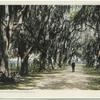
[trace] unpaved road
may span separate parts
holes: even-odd
[[[97,84],[95,84],[96,86],[89,84],[92,82],[93,84],[92,80],[96,81],[95,80],[95,79],[100,80],[100,76],[89,75],[84,73],[83,68],[82,66],[78,65],[76,66],[76,70],[75,72],[71,72],[71,67],[69,66],[68,65],[67,69],[56,73],[44,74],[38,74],[37,76],[33,77],[27,77],[26,80],[27,80],[26,83],[22,84],[20,84],[18,85],[18,89],[72,89],[79,90],[77,89],[85,90],[90,89],[100,89],[100,85],[98,85],[98,88],[97,88]]]
[[[100,90],[100,75],[92,75],[84,73],[83,67],[81,65],[77,65],[76,67],[76,71],[75,72],[71,72],[71,67],[69,66],[68,65],[66,70],[62,70],[55,72],[40,74],[35,74],[25,77],[22,78],[23,81],[21,83],[17,84],[9,84],[3,85],[5,84],[0,85],[0,89],[16,89],[20,90],[21,88],[21,90],[40,89],[54,89],[52,90],[57,89],[64,89],[79,90],[89,90],[87,89],[94,90],[98,90],[96,89]]]

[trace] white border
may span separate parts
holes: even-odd
[[[100,5],[100,0],[0,0],[0,5]]]
[[[0,90],[0,98],[100,98],[100,91],[94,90],[90,91],[92,90]],[[0,5],[100,5],[100,0],[0,0]]]
[[[6,98],[4,99],[15,98],[28,98],[26,99],[31,98],[100,98],[100,91],[96,91],[92,90],[94,91],[88,90],[0,90],[0,98]]]

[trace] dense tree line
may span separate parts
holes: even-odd
[[[91,6],[87,6],[89,5],[85,6],[85,4],[78,12],[74,18],[75,26],[76,27],[81,27],[82,29],[86,28],[85,29],[89,28],[90,33],[89,34],[93,33],[91,34],[93,34],[92,38],[90,38],[85,41],[84,40],[83,54],[84,54],[83,56],[86,61],[87,66],[92,66],[90,67],[94,66],[95,62],[97,62],[100,67],[100,7],[99,5]],[[92,31],[92,32],[90,31],[91,29]]]
[[[38,66],[38,71],[41,71],[50,69],[54,70],[57,65],[60,69],[61,68],[66,64],[70,63],[71,59],[74,55],[78,56],[86,60],[86,61],[89,66],[93,66],[93,65],[95,61],[95,57],[96,55],[98,60],[99,58],[98,54],[100,47],[99,39],[100,37],[100,6],[66,6],[46,5],[36,5],[32,6],[26,5],[2,5],[4,6],[0,6],[0,54],[0,66],[4,68],[4,72],[9,76],[10,72],[8,64],[10,58],[16,57],[21,58],[21,66],[17,72],[21,75],[27,75],[29,71],[28,66],[28,61],[31,54],[39,54],[39,59],[37,60]],[[81,33],[86,31],[87,27],[94,32],[94,38],[92,39],[81,42],[80,39],[82,37]],[[75,11],[71,12],[73,10],[71,9],[76,9]],[[82,51],[80,54],[80,50]]]

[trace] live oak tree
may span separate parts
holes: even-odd
[[[8,60],[10,51],[11,43],[10,44],[12,35],[16,29],[19,25],[20,23],[21,13],[23,9],[22,8],[24,7],[20,6],[8,6],[4,5],[6,6],[0,6],[0,13],[1,11],[0,18],[0,36],[1,40],[0,44],[1,42],[0,48],[1,58],[0,56],[1,61],[0,59],[1,63],[1,66],[4,66],[5,70],[4,71],[5,73],[6,71],[9,76]]]
[[[28,18],[26,24],[25,22],[25,26],[28,31],[31,35],[33,44],[31,48],[32,48],[32,49],[34,53],[34,50],[40,53],[40,69],[38,70],[44,70],[45,68],[45,64],[47,63],[53,65],[52,59],[54,59],[54,64],[56,61],[56,59],[58,54],[57,49],[58,51],[60,50],[60,53],[59,60],[61,59],[61,55],[64,53],[61,53],[62,50],[59,49],[63,47],[61,47],[61,43],[63,40],[62,34],[66,33],[62,31],[66,31],[64,24],[63,26],[64,20],[63,21],[64,15],[65,11],[66,13],[67,7],[68,6],[63,7],[65,6],[31,6],[30,17]],[[51,67],[54,69],[52,65]],[[61,40],[58,39],[62,38]]]
[[[91,6],[87,6],[89,5],[85,6],[85,4],[78,12],[74,18],[75,27],[79,27],[84,28],[85,26],[85,28],[89,27],[90,30],[94,30],[89,34],[93,33],[91,34],[94,34],[94,39],[89,40],[89,42],[87,39],[86,43],[87,42],[84,47],[83,50],[84,48],[83,52],[84,50],[83,54],[84,54],[83,56],[85,57],[86,61],[89,66],[93,66],[95,61],[94,59],[95,59],[95,55],[97,59],[96,60],[98,60],[100,66],[99,54],[100,48],[100,43],[99,38],[100,40],[100,33],[99,35],[100,31],[100,7],[99,5]]]
[[[4,67],[6,72],[9,74],[8,59],[11,57],[16,57],[21,58],[21,66],[18,71],[21,75],[27,75],[29,71],[28,68],[28,61],[31,54],[38,54],[39,56],[38,67],[39,67],[38,71],[41,71],[51,69],[55,69],[56,66],[60,66],[58,67],[61,68],[65,65],[64,64],[70,63],[71,59],[74,55],[81,57],[83,57],[86,61],[90,63],[94,63],[94,59],[93,59],[95,55],[99,58],[98,53],[100,46],[99,40],[100,36],[99,31],[100,33],[100,14],[99,16],[100,7],[98,6],[73,6],[47,5],[10,5],[6,6],[0,6],[0,12],[1,10],[0,19],[0,65]],[[82,35],[82,34],[87,31],[87,28],[93,30],[94,34],[94,38],[90,40],[86,40],[84,39],[83,38],[84,42],[81,41]],[[91,54],[93,54],[90,62],[89,58],[91,58]]]

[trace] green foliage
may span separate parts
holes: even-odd
[[[13,58],[14,57],[20,57],[21,59],[21,69],[24,64],[23,64],[27,58],[27,63],[29,57],[32,53],[34,54],[38,54],[39,64],[35,66],[41,69],[39,70],[45,70],[49,68],[49,67],[54,70],[56,65],[60,65],[58,66],[61,67],[65,64],[75,55],[81,58],[84,58],[89,66],[93,66],[95,61],[94,58],[99,50],[99,46],[100,42],[98,38],[99,38],[99,29],[100,17],[99,13],[100,9],[100,6],[84,6],[86,5],[80,6],[73,6],[47,5],[33,5],[35,6],[29,5],[31,6],[25,5],[17,5],[15,6],[11,5],[9,6],[0,6],[0,9],[2,14],[0,17],[1,30],[0,39],[0,44],[2,44],[5,49],[4,50],[4,55],[9,58],[11,54]],[[92,28],[96,34],[95,41],[92,39],[85,41],[85,45],[83,47],[83,44],[80,39],[82,35],[81,34],[85,28],[87,31],[87,27]],[[27,66],[23,66],[28,68],[28,63]],[[4,23],[6,19],[7,23]],[[8,20],[7,18],[6,16],[8,16]],[[6,41],[4,45],[4,41]],[[7,9],[7,11],[4,10]],[[6,39],[5,38],[6,35]]]
[[[88,66],[93,67],[94,65],[95,59],[94,59],[96,55],[96,51],[95,48],[96,50],[95,46],[96,44],[95,40],[91,39],[88,41],[86,41],[86,44],[83,50],[83,54],[85,55],[83,55],[85,60],[86,60],[87,67]]]

